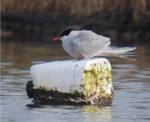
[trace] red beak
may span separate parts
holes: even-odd
[[[52,42],[59,42],[60,41],[60,37],[58,36],[54,36],[52,37],[51,38]]]

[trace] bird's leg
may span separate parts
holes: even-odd
[[[78,59],[79,61],[84,60],[84,56],[82,54]]]
[[[74,59],[74,61],[80,61],[84,60],[84,57],[82,57]]]
[[[74,59],[74,61],[80,61],[84,59],[82,58],[77,58],[79,59]]]
[[[80,61],[84,59],[85,58],[79,58],[78,61]]]
[[[79,61],[84,60],[84,56],[82,55],[79,56],[79,57],[75,59],[75,61]]]

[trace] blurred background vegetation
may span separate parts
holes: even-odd
[[[48,36],[58,34],[62,31],[67,28],[73,28],[90,29],[100,34],[111,37],[113,43],[150,43],[150,0],[1,0],[1,35],[2,39],[16,38],[16,37],[20,36],[32,39],[37,41],[38,39],[42,41],[46,40]]]

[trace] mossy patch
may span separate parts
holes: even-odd
[[[105,62],[103,63],[98,63],[89,65],[86,70],[84,70],[83,74],[83,78],[82,91],[85,96],[86,100],[93,104],[102,103],[102,99],[103,100],[106,102],[109,97],[111,102],[112,98],[112,94],[114,93],[108,94],[108,90],[111,88],[108,86],[112,86],[112,80],[111,69],[107,63]],[[112,92],[111,90],[110,92]]]

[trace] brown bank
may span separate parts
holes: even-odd
[[[63,28],[69,27],[73,25],[77,25],[84,29],[91,29],[98,33],[111,37],[114,43],[135,42],[142,43],[149,42],[150,38],[150,0],[112,0],[108,1],[102,0],[86,0],[88,1],[77,0],[73,1],[69,0],[35,0],[37,1],[26,0],[22,1],[18,0],[2,0],[2,7],[1,11],[2,17],[2,27],[3,31],[2,35],[18,35],[25,35],[36,37],[40,33],[42,39],[46,37],[50,34],[56,34],[63,30]],[[10,33],[11,30],[11,34]]]

